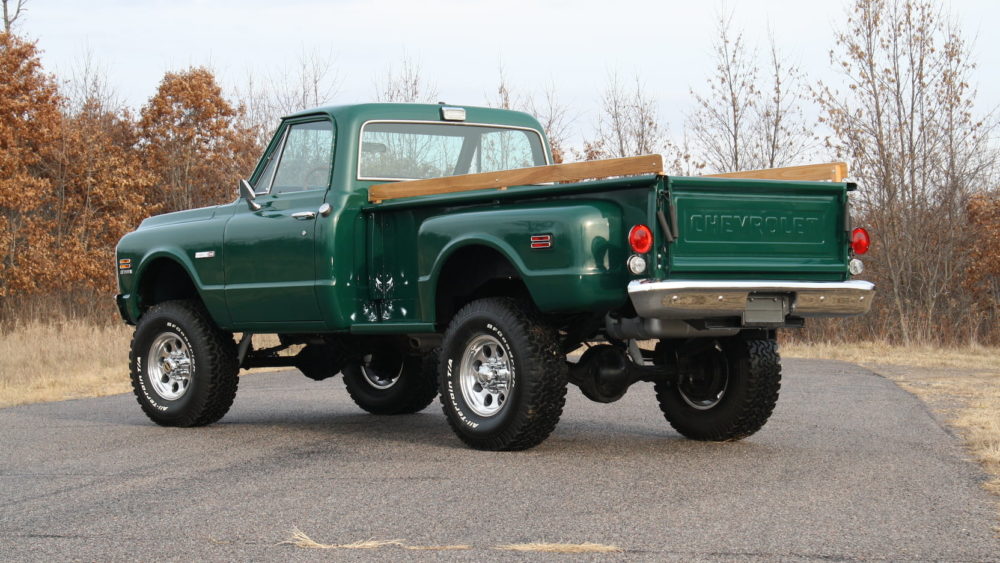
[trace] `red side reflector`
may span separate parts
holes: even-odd
[[[550,248],[552,245],[552,236],[548,234],[543,235],[531,235],[530,240],[530,248],[535,249]]]
[[[853,230],[851,237],[851,246],[855,254],[862,255],[868,251],[870,246],[870,237],[868,232],[862,228],[857,228]]]
[[[645,254],[651,250],[653,243],[653,238],[652,233],[648,226],[640,224],[634,226],[630,231],[628,237],[629,243],[634,252],[641,254]]]

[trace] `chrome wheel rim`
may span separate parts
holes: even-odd
[[[147,359],[147,367],[149,379],[154,392],[165,400],[177,400],[184,396],[190,387],[193,363],[190,350],[180,335],[173,332],[163,332],[153,341]]]
[[[391,388],[398,382],[403,371],[403,361],[400,360],[398,368],[393,375],[390,370],[390,376],[373,364],[373,354],[368,354],[364,356],[360,367],[363,378],[369,385],[376,389],[383,390]]]
[[[490,335],[480,335],[469,342],[464,353],[459,374],[459,382],[463,398],[473,412],[482,417],[492,417],[499,413],[507,403],[515,383],[512,361],[509,354],[500,341]]]

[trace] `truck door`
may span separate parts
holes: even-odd
[[[227,224],[224,238],[225,292],[228,307],[234,323],[271,323],[321,321],[315,288],[315,226],[330,183],[333,156],[334,128],[328,119],[308,121],[286,123],[279,133],[280,141],[272,145],[265,168],[255,182],[256,201],[262,207],[255,211],[241,204]]]

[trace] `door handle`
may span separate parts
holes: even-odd
[[[302,212],[293,213],[291,216],[298,220],[308,220],[316,218],[317,213],[313,211],[306,211]]]

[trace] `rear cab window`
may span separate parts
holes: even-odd
[[[406,180],[435,178],[456,175],[505,170],[545,165],[549,162],[540,133],[532,129],[491,125],[425,122],[369,121],[362,126],[358,171],[358,180]]]

